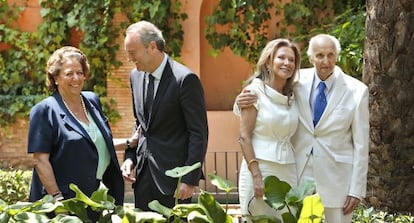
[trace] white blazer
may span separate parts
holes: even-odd
[[[320,196],[325,207],[338,208],[343,207],[347,195],[352,195],[361,198],[365,197],[366,192],[368,165],[369,139],[369,121],[368,98],[368,87],[360,81],[346,74],[337,66],[334,71],[337,77],[331,90],[332,91],[326,108],[318,123],[314,128],[310,100],[311,90],[315,73],[315,68],[304,69],[300,70],[300,76],[299,81],[295,88],[295,94],[299,112],[299,125],[296,133],[292,138],[292,143],[294,147],[298,173],[299,174],[303,171],[308,158],[313,147],[313,174],[316,184],[316,189]]]

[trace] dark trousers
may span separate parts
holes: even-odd
[[[173,195],[165,195],[161,193],[156,184],[152,176],[149,168],[147,162],[145,162],[139,176],[136,177],[137,181],[134,184],[134,189],[135,207],[140,209],[144,211],[151,211],[148,206],[149,203],[154,200],[157,200],[163,205],[170,208],[174,207],[175,203],[175,199]],[[186,203],[191,203],[191,198],[183,200],[179,200],[179,204]]]

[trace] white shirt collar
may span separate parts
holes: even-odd
[[[160,80],[168,59],[168,55],[165,53],[164,52],[164,56],[162,61],[158,68],[151,74],[155,77],[155,80]]]
[[[335,80],[338,75],[338,73],[336,69],[335,68],[333,72],[324,82],[326,86],[326,92],[329,92],[332,88],[334,84]],[[319,83],[322,81],[317,74],[315,69],[314,75],[313,88],[314,92],[318,87]]]

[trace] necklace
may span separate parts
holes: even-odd
[[[96,125],[94,122],[90,122],[87,124],[81,121],[74,113],[67,104],[63,97],[62,98],[62,99],[66,107],[74,118],[80,123],[87,132],[91,138],[94,143],[96,143],[98,135],[98,130]],[[83,99],[81,95],[80,94],[81,103],[83,110],[83,111],[85,115],[89,122],[89,120],[89,119],[85,104]]]
[[[81,123],[82,121],[79,119],[78,118],[75,114],[70,108],[62,96],[62,101],[63,99],[64,104],[69,111],[72,116],[79,122]],[[80,94],[81,103],[83,110],[84,113],[87,118],[87,112],[85,104],[83,99],[81,95]]]

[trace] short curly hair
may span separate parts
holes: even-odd
[[[68,58],[74,58],[81,64],[84,75],[88,80],[90,72],[90,67],[86,56],[81,50],[75,47],[71,46],[65,46],[56,50],[50,57],[47,63],[46,71],[47,75],[46,85],[49,90],[53,92],[57,90],[57,86],[55,82],[55,78],[59,75],[63,64],[67,61]]]

